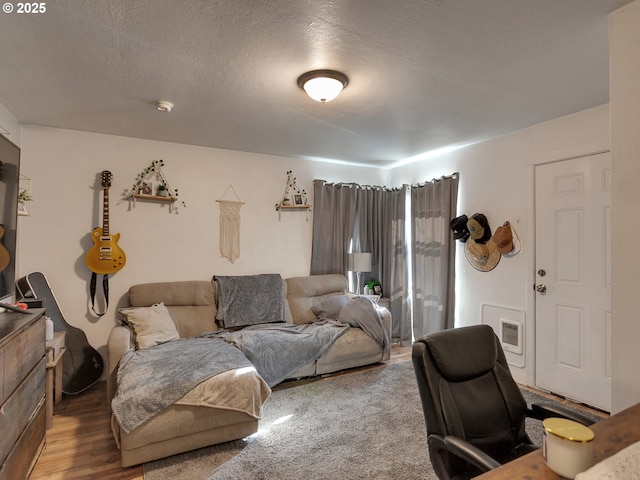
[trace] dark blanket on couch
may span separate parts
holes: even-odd
[[[283,278],[278,274],[260,274],[258,275],[232,276],[214,276],[212,280],[216,283],[217,308],[216,319],[224,328],[228,328],[285,321],[285,302]]]

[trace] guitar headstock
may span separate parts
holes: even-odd
[[[106,170],[102,171],[101,175],[102,179],[102,187],[107,188],[111,187],[111,182],[113,177],[111,172]]]

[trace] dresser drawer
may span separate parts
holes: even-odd
[[[0,460],[4,460],[7,456],[22,433],[37,407],[44,397],[45,381],[45,358],[41,356],[40,361],[13,393],[9,397],[0,410],[0,444]]]
[[[0,355],[4,357],[3,392],[3,400],[6,399],[40,360],[44,356],[45,350],[45,323],[43,319],[40,319],[27,328],[23,333],[2,347],[3,352]]]
[[[32,470],[45,443],[46,417],[44,399],[42,399],[38,406],[36,411],[12,450],[0,468],[0,480],[25,480]]]

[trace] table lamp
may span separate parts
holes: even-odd
[[[361,290],[361,274],[364,272],[370,272],[372,268],[372,258],[371,253],[353,253],[348,255],[348,264],[349,270],[355,272],[357,276],[357,288],[355,293],[358,294],[362,293]]]

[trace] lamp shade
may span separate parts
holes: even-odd
[[[370,272],[372,268],[372,257],[371,253],[351,253],[348,258],[349,259],[348,264],[349,270],[355,272]]]
[[[324,103],[332,100],[336,98],[348,83],[347,77],[342,73],[330,70],[316,70],[301,75],[298,79],[298,84],[313,100]]]

